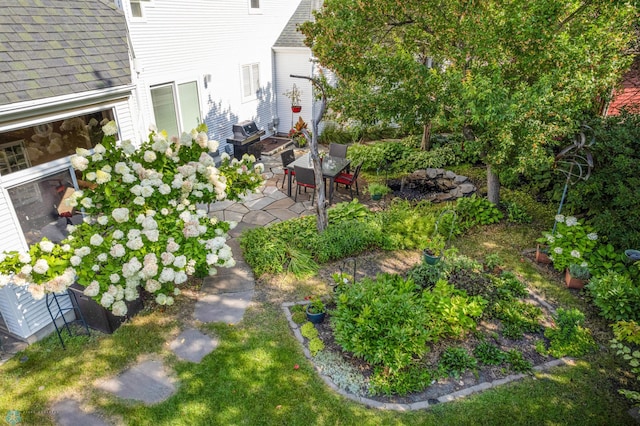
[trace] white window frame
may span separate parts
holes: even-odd
[[[252,101],[257,99],[257,94],[260,89],[260,62],[253,62],[255,63],[243,64],[240,67],[240,86],[241,96],[242,102],[247,102]],[[244,91],[245,82],[244,77],[244,71],[245,67],[249,69],[249,85],[250,87],[249,94],[246,95]],[[256,84],[255,72],[257,72],[257,82]],[[257,66],[257,71],[254,70],[254,66]]]
[[[151,110],[153,117],[153,123],[157,126],[157,122],[153,108],[153,100],[152,93],[153,89],[165,87],[171,87],[173,95],[174,108],[176,112],[176,116],[178,129],[178,137],[184,132],[188,132],[193,129],[183,129],[183,112],[180,107],[179,96],[179,86],[188,83],[195,83],[197,90],[197,97],[198,111],[200,115],[200,123],[204,122],[204,117],[201,99],[203,92],[203,90],[198,79],[194,78],[195,79],[188,79],[180,81],[176,81],[157,84],[149,87],[149,99],[151,102]],[[158,131],[164,130],[158,127]]]
[[[247,0],[248,4],[248,10],[249,14],[262,14],[261,5],[261,1],[259,0]],[[258,3],[258,7],[253,7],[253,1],[257,1]]]
[[[146,20],[146,16],[145,9],[150,6],[150,4],[154,1],[152,0],[129,0],[129,11],[131,15],[132,20],[138,21],[142,21]],[[139,4],[141,16],[135,16],[133,13],[133,8],[132,4],[135,3]]]

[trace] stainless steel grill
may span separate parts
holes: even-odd
[[[234,145],[234,157],[239,160],[240,160],[245,153],[251,154],[258,158],[260,157],[261,153],[257,147],[253,148],[253,145],[260,141],[260,138],[265,134],[265,130],[259,130],[255,122],[251,120],[246,120],[233,125],[232,129],[233,131],[233,138],[227,139],[227,143]]]

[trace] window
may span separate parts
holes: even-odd
[[[260,87],[259,72],[259,64],[250,64],[241,66],[242,82],[242,95],[243,101],[245,101],[257,99],[257,93]]]
[[[260,8],[260,1],[258,0],[249,0],[249,13],[252,14],[259,14],[261,13]]]
[[[142,4],[150,2],[152,0],[130,0],[131,11],[132,13],[132,17],[136,18],[140,18],[144,17],[144,5]]]
[[[20,129],[0,133],[0,175],[5,176],[15,172],[63,158],[75,154],[77,148],[91,149],[102,140],[101,122],[113,119],[113,111],[109,109],[62,120],[58,120]]]
[[[165,130],[169,136],[179,135],[183,132],[187,132],[195,128],[202,122],[197,84],[195,81],[178,84],[173,83],[151,88],[151,94],[156,126],[159,130]]]

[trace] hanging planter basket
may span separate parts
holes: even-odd
[[[293,113],[297,113],[301,112],[302,107],[298,105],[299,106],[291,106],[291,109]]]

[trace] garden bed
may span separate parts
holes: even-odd
[[[547,348],[550,342],[544,335],[544,327],[550,327],[553,323],[554,308],[538,295],[528,291],[528,295],[519,300],[538,307],[543,313],[540,323],[541,327],[538,332],[524,332],[522,339],[513,339],[505,336],[501,322],[495,319],[483,319],[479,321],[476,330],[468,334],[464,340],[455,339],[443,339],[434,344],[429,344],[430,350],[419,362],[428,369],[436,369],[440,358],[447,348],[461,348],[472,354],[477,345],[483,341],[491,343],[504,352],[514,350],[522,354],[520,361],[523,366],[540,367],[556,359],[549,355],[542,355],[536,348],[536,342],[543,342]],[[480,363],[475,370],[467,370],[456,376],[438,377],[427,387],[421,391],[400,395],[361,395],[372,400],[388,404],[409,404],[426,401],[433,405],[447,395],[483,384],[490,383],[519,374],[528,368],[514,368],[507,363],[499,365],[484,365]],[[331,310],[336,307],[332,301],[328,301],[329,312],[324,322],[316,326],[320,339],[324,342],[325,350],[339,355],[348,366],[357,371],[368,381],[374,373],[374,366],[346,351],[336,342],[331,324]],[[357,275],[359,280],[365,276],[373,277],[384,269],[380,265],[378,256],[369,255],[357,259]],[[338,269],[345,269],[343,264],[333,264],[319,273],[321,277],[327,278]],[[400,271],[396,263],[390,269],[397,273],[405,273],[412,263],[408,262],[404,271]],[[303,340],[308,346],[308,339]]]

